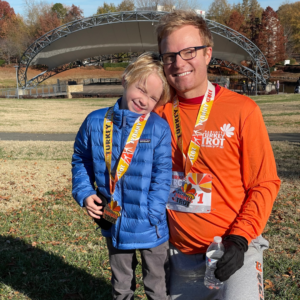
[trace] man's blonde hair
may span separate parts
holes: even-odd
[[[199,29],[199,33],[202,40],[202,43],[208,47],[213,47],[213,38],[211,32],[208,27],[204,19],[193,11],[177,10],[173,12],[163,15],[160,19],[156,28],[159,50],[161,53],[161,43],[163,38],[164,38],[176,30],[184,26],[189,25],[194,26]],[[204,49],[204,54],[206,53],[206,49]],[[201,45],[194,45],[197,46],[203,46]]]
[[[156,106],[160,106],[166,104],[170,100],[171,96],[171,89],[169,85],[165,76],[164,77],[163,65],[161,61],[158,53],[152,52],[145,52],[136,59],[135,61],[128,65],[123,74],[124,86],[126,88],[130,85],[138,81],[147,84],[147,78],[152,74],[157,74],[161,80],[163,85],[163,91],[161,97]]]

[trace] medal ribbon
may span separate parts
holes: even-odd
[[[179,101],[177,97],[174,98],[173,103],[172,109],[173,113],[173,122],[175,134],[177,138],[177,144],[179,148],[183,155],[183,163],[185,174],[188,174],[197,159],[199,154],[202,141],[202,137],[205,126],[209,117],[215,96],[215,88],[209,80],[208,82],[208,86],[198,113],[194,129],[191,140],[189,145],[187,158],[183,151],[183,144],[181,122],[180,116]]]
[[[110,183],[110,192],[112,196],[115,189],[116,184],[126,172],[131,162],[138,143],[145,126],[150,115],[150,113],[145,115],[141,115],[135,122],[128,137],[124,148],[121,155],[114,178],[112,177],[111,170],[112,147],[113,125],[113,108],[110,108],[107,112],[104,119],[103,138],[103,142],[105,161],[109,173]]]

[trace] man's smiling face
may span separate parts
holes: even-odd
[[[196,57],[190,60],[183,60],[178,54],[176,57],[176,61],[169,65],[164,66],[165,75],[169,83],[176,91],[178,95],[184,98],[191,98],[198,97],[205,94],[207,86],[207,65],[209,64],[212,54],[212,48],[207,46],[205,54],[205,49],[197,50]],[[181,50],[190,47],[202,46],[203,44],[202,40],[200,36],[199,29],[191,25],[186,25],[176,30],[169,35],[163,38],[161,44],[161,53],[179,52]]]

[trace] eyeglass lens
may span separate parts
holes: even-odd
[[[164,63],[167,64],[173,63],[176,59],[176,55],[178,54],[180,55],[182,59],[187,60],[194,58],[196,54],[196,52],[195,48],[187,48],[182,50],[177,53],[167,53],[164,55],[162,57]]]

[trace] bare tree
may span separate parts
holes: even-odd
[[[157,10],[159,8],[165,11],[171,11],[175,9],[184,9],[184,10],[200,8],[201,7],[197,6],[197,1],[195,0],[136,0],[136,6],[137,8],[141,8],[153,10]]]

